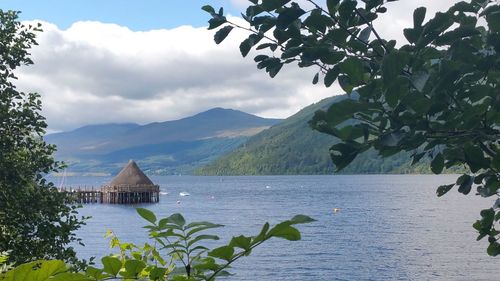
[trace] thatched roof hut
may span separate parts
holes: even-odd
[[[141,170],[133,160],[130,160],[127,164],[110,183],[110,184],[103,186],[102,191],[106,200],[110,203],[132,203],[153,202],[157,202],[159,191],[159,186],[154,184]]]

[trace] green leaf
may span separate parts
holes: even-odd
[[[165,280],[165,274],[167,273],[167,269],[165,268],[158,267],[154,267],[150,272],[149,274],[149,278],[152,280]]]
[[[271,11],[279,8],[291,1],[289,0],[262,0],[262,2],[260,6],[266,11]]]
[[[440,174],[442,171],[444,167],[444,158],[442,154],[443,153],[438,153],[434,158],[431,163],[431,169],[434,174]]]
[[[382,74],[384,82],[388,85],[395,81],[396,77],[400,75],[404,67],[406,66],[408,59],[407,55],[401,52],[394,51],[387,55],[384,59],[382,65]]]
[[[227,26],[226,26],[217,31],[214,36],[214,40],[216,44],[220,44],[228,35],[233,28],[234,27],[229,25]]]
[[[339,74],[339,69],[336,67],[335,67],[328,70],[324,78],[324,83],[326,87],[330,87],[335,81],[337,78]]]
[[[222,16],[216,16],[209,20],[209,26],[208,28],[209,30],[214,29],[227,22],[226,18]]]
[[[263,37],[263,35],[261,34],[250,34],[248,38],[242,41],[239,48],[240,48],[240,51],[243,57],[247,57],[246,56],[254,45],[256,45]]]
[[[110,256],[106,256],[101,259],[102,263],[104,267],[103,271],[112,275],[112,276],[116,276],[120,270],[122,266],[122,264],[120,260],[118,258]]]
[[[256,245],[255,244],[262,241],[266,238],[268,230],[269,230],[270,226],[268,222],[266,222],[263,226],[261,230],[258,235],[254,237],[252,241],[252,245]]]
[[[492,256],[496,256],[500,254],[500,245],[497,241],[490,243],[487,249],[487,251],[488,255]]]
[[[276,237],[285,239],[291,241],[296,241],[301,239],[301,236],[299,231],[295,228],[291,226],[289,222],[285,221],[285,222],[280,223],[274,227],[270,230],[268,235],[271,237]]]
[[[367,27],[363,29],[360,33],[358,37],[361,40],[365,42],[368,42],[371,32],[371,27]]]
[[[168,221],[180,227],[184,226],[185,222],[185,221],[184,217],[180,214],[178,213],[176,213],[168,217]]]
[[[283,59],[291,58],[295,57],[299,55],[303,52],[304,48],[305,47],[289,47],[291,48],[286,48],[282,54],[281,57]]]
[[[137,277],[146,266],[146,265],[143,261],[139,260],[126,260],[124,265],[125,271],[126,272],[120,272],[120,275],[127,277]]]
[[[60,260],[41,260],[23,264],[22,264],[12,270],[8,271],[3,277],[0,273],[0,280],[5,281],[15,281],[19,280],[34,281],[45,281],[49,278],[68,270],[64,262]]]
[[[304,215],[296,215],[289,221],[293,224],[301,224],[308,223],[316,221],[316,220],[308,216]]]
[[[464,174],[458,178],[456,184],[459,186],[458,191],[463,194],[466,195],[470,193],[474,178],[468,175]]]
[[[354,14],[356,8],[357,2],[353,0],[343,0],[340,4],[338,9],[340,18],[339,17],[340,21],[344,24],[347,24],[348,19]]]
[[[229,261],[232,259],[234,252],[234,248],[230,246],[223,246],[214,249],[208,253],[209,256],[217,258],[224,260]]]
[[[207,224],[193,228],[189,231],[188,230],[187,235],[188,237],[194,234],[195,233],[208,229],[214,228],[223,227],[223,225],[210,223],[211,224]],[[186,228],[187,230],[187,227]]]
[[[156,218],[155,214],[151,211],[143,208],[137,208],[136,210],[139,215],[146,220],[153,224],[157,223],[156,222]]]
[[[451,184],[447,185],[442,185],[438,187],[436,193],[438,197],[440,197],[447,193],[449,191],[453,188],[455,184]]]
[[[416,9],[415,8],[413,15],[413,24],[414,28],[421,27],[424,20],[425,19],[426,9],[425,7],[420,7]]]
[[[209,5],[204,5],[201,9],[212,15],[215,14],[215,11],[213,7]]]
[[[314,84],[314,85],[318,83],[319,79],[319,73],[316,73],[313,79],[312,84]]]
[[[301,9],[299,5],[295,3],[292,3],[291,7],[285,8],[281,11],[280,12],[277,18],[276,27],[276,28],[280,29],[284,29],[288,28],[289,25],[296,20],[306,12],[302,9]]]
[[[340,143],[333,145],[330,149],[330,155],[332,160],[336,167],[336,171],[340,171],[352,162],[360,152],[360,150],[357,146],[352,143]]]
[[[248,237],[241,235],[240,236],[232,238],[229,245],[233,247],[237,247],[245,250],[246,251],[250,250],[251,246],[251,237]]]
[[[465,159],[471,170],[474,173],[484,168],[488,168],[489,164],[489,160],[484,157],[484,153],[483,152],[479,147],[468,144],[464,147],[464,151]]]
[[[341,63],[339,64],[340,68],[340,70],[346,74],[349,78],[350,83],[356,86],[363,82],[364,74],[364,68],[363,63],[360,59],[354,58],[350,57],[352,58],[348,58]]]
[[[486,15],[486,19],[488,26],[492,32],[500,32],[500,7],[497,3],[497,5],[492,5],[485,9],[482,14]]]
[[[338,5],[340,1],[341,0],[327,0],[327,7],[330,14],[331,15],[335,15],[338,9]]]
[[[219,237],[215,235],[200,235],[196,237],[190,240],[189,239],[188,246],[189,247],[194,244],[202,240],[219,240]]]
[[[341,87],[345,92],[345,93],[350,94],[354,88],[354,87],[351,82],[349,77],[345,75],[342,75],[338,77],[338,80],[339,84]]]

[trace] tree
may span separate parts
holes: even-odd
[[[324,7],[314,1],[306,0],[315,7],[307,11],[289,0],[250,0],[251,4],[242,16],[248,22],[249,28],[226,20],[222,7],[217,13],[210,5],[201,8],[211,14],[209,29],[221,28],[215,33],[214,42],[221,43],[235,26],[251,33],[240,45],[241,54],[245,57],[254,46],[260,53],[254,59],[259,69],[264,69],[273,78],[284,65],[297,62],[299,67],[316,67],[318,71],[312,81],[315,85],[321,78],[327,88],[337,81],[350,97],[333,105],[326,111],[318,111],[310,122],[312,128],[341,140],[330,148],[331,158],[339,171],[354,160],[358,154],[372,147],[385,158],[401,151],[411,152],[414,164],[428,157],[432,172],[440,174],[444,168],[463,167],[468,171],[451,184],[438,187],[436,195],[441,196],[457,185],[459,192],[468,195],[474,186],[477,196],[497,198],[492,207],[481,211],[481,218],[472,226],[479,231],[478,240],[488,236],[488,255],[500,255],[500,201],[499,197],[500,179],[500,84],[500,3],[492,0],[474,0],[458,2],[444,12],[438,13],[426,21],[426,7],[420,7],[413,12],[413,26],[403,30],[408,43],[396,48],[396,41],[381,38],[373,24],[378,15],[387,11],[385,4],[397,0],[327,0]]]
[[[18,67],[32,64],[28,51],[35,44],[35,32],[41,31],[40,26],[25,26],[18,21],[18,12],[0,10],[0,252],[9,251],[9,262],[19,263],[44,258],[56,258],[76,262],[75,251],[67,245],[73,242],[81,242],[73,233],[84,223],[76,215],[76,206],[65,204],[71,201],[66,194],[58,192],[54,185],[45,179],[45,175],[61,167],[61,163],[55,161],[52,156],[55,147],[47,144],[43,141],[46,125],[44,117],[40,115],[41,107],[40,95],[33,93],[25,93],[17,90],[13,82],[17,79],[14,72]]]

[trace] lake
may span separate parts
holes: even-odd
[[[77,234],[84,239],[86,246],[77,248],[80,257],[101,256],[112,252],[104,235],[107,229],[112,229],[122,241],[141,243],[146,241],[145,221],[136,214],[135,207],[140,206],[152,210],[160,217],[180,212],[190,221],[206,220],[216,223],[225,224],[224,228],[213,230],[224,242],[237,235],[256,235],[266,221],[273,223],[290,218],[297,214],[304,214],[315,218],[317,222],[297,226],[302,234],[302,240],[295,242],[278,239],[269,241],[255,249],[252,255],[236,262],[231,270],[235,275],[225,280],[451,280],[496,280],[500,274],[499,260],[486,255],[487,240],[476,242],[477,232],[470,226],[479,216],[479,211],[492,205],[494,199],[482,199],[475,195],[463,196],[454,189],[440,199],[434,194],[438,185],[452,183],[457,177],[453,175],[339,175],[335,176],[285,176],[217,177],[167,176],[150,178],[169,194],[161,196],[160,203],[148,205],[86,205],[79,211],[83,215],[89,215],[93,217]],[[65,180],[68,186],[98,186],[111,180],[107,177],[70,177]],[[179,192],[189,192],[192,196],[180,197]],[[340,212],[334,213],[332,208],[341,208]]]

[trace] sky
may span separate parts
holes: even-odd
[[[206,29],[209,16],[200,7],[208,3],[216,8],[223,7],[233,21],[243,21],[238,16],[250,2],[243,0],[70,0],[0,0],[2,10],[21,10],[20,19],[26,23],[41,22],[44,31],[36,36],[39,44],[31,50],[34,65],[21,68],[17,74],[19,79],[16,83],[21,90],[41,93],[43,105],[42,113],[47,119],[49,132],[68,131],[88,124],[119,123],[137,123],[141,124],[179,119],[215,107],[230,108],[240,110],[263,117],[286,118],[306,106],[327,97],[342,93],[337,84],[327,89],[321,83],[311,84],[315,69],[300,69],[294,65],[285,66],[273,80],[263,71],[257,69],[252,59],[256,52],[252,52],[245,59],[240,56],[238,45],[248,35],[242,31],[233,31],[221,45],[213,43],[213,32]],[[387,5],[389,11],[374,24],[383,37],[405,41],[401,30],[412,25],[412,12],[416,7],[427,6],[428,15],[440,10],[444,10],[458,0],[401,0]]]

